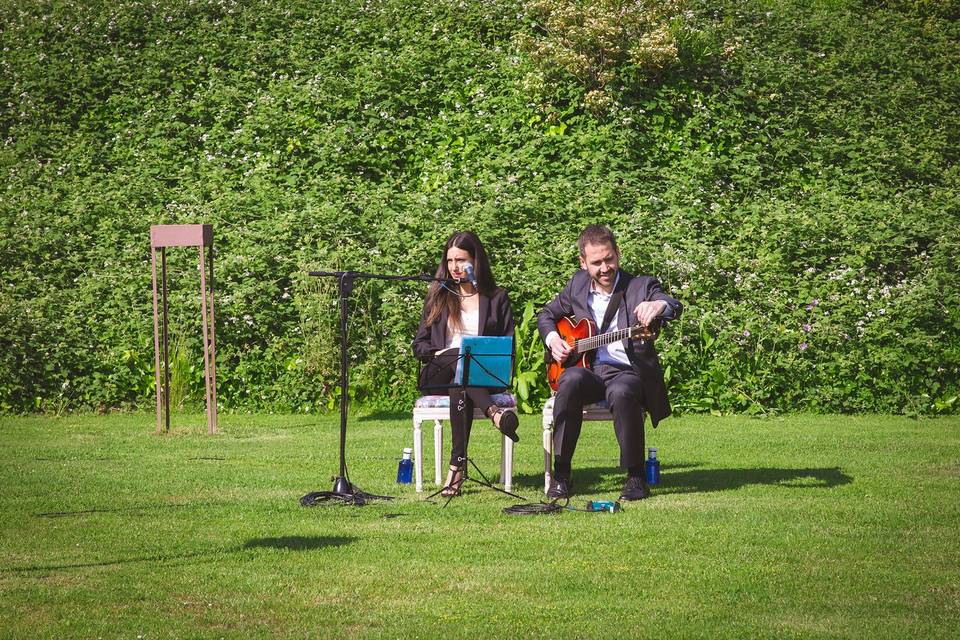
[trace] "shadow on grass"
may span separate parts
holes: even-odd
[[[70,511],[46,512],[32,514],[37,518],[57,518],[83,516],[97,514],[126,513],[143,513],[156,510],[173,509],[207,508],[214,507],[233,507],[236,503],[226,502],[209,502],[205,503],[176,503],[108,508],[98,508]]]
[[[359,416],[355,418],[358,422],[369,421],[405,421],[409,422],[412,418],[412,410],[404,411],[387,411],[379,410]]]
[[[837,467],[821,468],[767,468],[709,469],[682,471],[674,474],[669,467],[661,476],[661,482],[656,492],[662,494],[734,490],[751,485],[775,485],[786,488],[803,489],[826,489],[851,483],[854,479]]]
[[[247,541],[243,546],[230,548],[172,554],[158,554],[92,562],[82,562],[59,564],[33,565],[17,567],[0,568],[0,574],[15,573],[49,572],[70,569],[99,568],[139,563],[174,564],[183,561],[194,560],[213,561],[224,556],[241,553],[257,548],[270,548],[300,551],[342,546],[355,542],[356,537],[330,536],[286,536],[273,538],[257,538]]]
[[[344,546],[353,542],[357,538],[338,536],[286,536],[282,537],[256,538],[248,541],[244,544],[243,549],[264,548],[281,549],[295,551],[314,550],[323,548]]]
[[[851,483],[854,479],[837,467],[819,468],[764,468],[700,469],[698,464],[663,465],[661,472],[661,483],[653,490],[658,495],[736,490],[751,485],[775,485],[787,488],[810,489],[826,489]],[[581,494],[593,491],[618,491],[625,476],[623,470],[618,467],[597,467],[577,468],[574,463],[573,476],[574,494]],[[524,487],[543,487],[543,475],[524,474],[515,477],[515,484]]]

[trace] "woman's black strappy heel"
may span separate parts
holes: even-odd
[[[461,488],[464,481],[464,468],[452,466],[449,469],[451,473],[447,484],[440,490],[440,495],[444,497],[452,497],[461,495]]]

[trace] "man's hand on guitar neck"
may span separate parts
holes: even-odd
[[[547,337],[546,341],[552,356],[557,363],[564,363],[573,349],[557,332],[551,332]]]
[[[645,327],[648,326],[665,311],[667,307],[667,303],[662,300],[656,300],[652,301],[646,301],[642,302],[634,309],[634,313],[640,325]]]

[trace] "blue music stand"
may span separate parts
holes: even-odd
[[[513,338],[508,336],[464,336],[462,341],[457,370],[454,377],[454,386],[491,388],[509,388],[512,375],[513,355]]]

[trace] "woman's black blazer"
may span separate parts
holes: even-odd
[[[490,297],[479,293],[479,336],[507,336],[514,337],[514,322],[510,304],[506,291],[498,287]],[[426,307],[421,314],[421,320],[412,344],[413,353],[417,359],[424,363],[428,362],[435,353],[446,348],[448,343],[448,315],[445,309],[431,325],[426,323]],[[421,367],[419,384],[422,388],[426,384],[425,375],[426,367]]]

